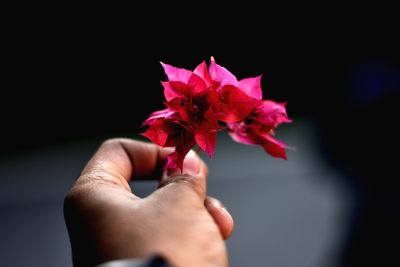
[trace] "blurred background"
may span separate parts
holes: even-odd
[[[273,158],[265,154],[261,148],[245,146],[232,142],[226,134],[220,134],[212,162],[202,155],[209,164],[209,194],[222,200],[235,218],[235,232],[227,243],[231,266],[394,266],[398,261],[399,220],[398,143],[398,111],[400,80],[399,23],[388,7],[382,10],[374,6],[369,9],[340,7],[310,11],[315,7],[282,8],[279,16],[274,9],[238,6],[235,12],[208,6],[182,11],[166,9],[158,4],[157,9],[121,8],[117,13],[105,6],[77,7],[21,6],[11,12],[5,24],[2,54],[3,70],[1,106],[0,196],[0,266],[71,266],[70,246],[62,214],[63,198],[84,165],[102,141],[112,137],[140,138],[141,124],[152,111],[163,108],[162,80],[166,78],[158,61],[189,69],[212,56],[240,79],[263,74],[262,83],[264,98],[287,102],[288,112],[294,123],[279,127],[277,138],[297,149],[288,153],[288,161]],[[157,187],[155,182],[133,183],[134,191],[144,197]]]

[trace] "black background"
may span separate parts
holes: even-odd
[[[293,117],[304,115],[316,116],[325,115],[332,117],[344,108],[344,99],[346,75],[354,65],[372,61],[382,61],[398,68],[397,24],[394,17],[376,10],[367,12],[345,10],[344,15],[335,10],[324,9],[317,13],[305,7],[301,9],[277,9],[282,13],[276,14],[274,9],[238,6],[235,10],[206,6],[181,10],[170,7],[157,6],[157,10],[150,8],[125,8],[107,10],[107,6],[77,7],[70,6],[39,10],[22,7],[7,21],[4,41],[8,48],[3,49],[5,82],[2,87],[2,128],[3,142],[1,152],[7,152],[97,135],[111,135],[117,132],[140,132],[139,126],[149,113],[164,106],[160,81],[166,79],[158,62],[162,61],[177,66],[192,69],[203,60],[209,61],[209,56],[214,56],[221,65],[225,66],[240,78],[263,74],[262,84],[265,98],[288,102],[289,114]]]

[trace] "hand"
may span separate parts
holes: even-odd
[[[99,263],[116,259],[144,257],[154,253],[161,254],[176,266],[228,266],[226,247],[223,240],[229,237],[233,229],[233,219],[219,201],[206,196],[206,182],[207,168],[205,164],[192,150],[185,158],[182,175],[179,170],[162,174],[161,169],[170,151],[152,144],[126,139],[116,139],[105,142],[85,167],[80,176],[66,196],[64,206],[64,214],[71,242],[74,266],[92,266]],[[160,187],[149,196],[143,199],[135,196],[129,185],[131,178],[140,179],[160,179]]]

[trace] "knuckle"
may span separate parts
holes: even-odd
[[[64,198],[64,203],[73,203],[78,202],[83,198],[84,198],[88,190],[87,191],[87,186],[88,185],[84,184],[75,183],[71,189],[67,192]]]
[[[82,197],[82,195],[79,191],[74,188],[73,188],[65,195],[63,204],[64,208],[64,213],[65,215],[69,215],[72,211],[76,209],[76,206],[79,202]]]
[[[202,198],[205,194],[205,189],[197,179],[192,176],[184,174],[177,174],[179,175],[174,175],[165,180],[160,186],[174,185],[183,186],[194,192],[200,196]]]
[[[137,146],[135,147],[141,146],[146,143],[136,140],[132,139],[119,137],[120,138],[113,138],[105,140],[100,146],[101,149],[107,149],[111,148],[120,147],[124,148],[127,146]]]
[[[110,138],[112,139],[108,139],[104,141],[101,145],[101,147],[112,147],[116,145],[119,145],[120,143],[123,139],[121,138]]]

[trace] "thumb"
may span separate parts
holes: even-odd
[[[208,196],[205,201],[205,206],[208,211],[213,218],[215,222],[218,226],[222,235],[225,240],[229,238],[229,237],[232,233],[234,228],[234,222],[232,217],[225,207],[222,203],[222,202],[215,198],[211,197]]]
[[[204,201],[206,196],[206,178],[208,170],[206,165],[195,152],[191,150],[187,155],[184,160],[183,165],[182,172],[178,169],[168,170],[164,172],[161,178],[160,185],[159,187],[162,188],[169,186],[174,188],[174,191],[177,190],[176,194],[184,194],[188,193],[191,194],[196,193],[200,199],[200,200]]]

